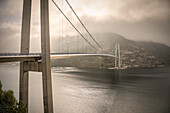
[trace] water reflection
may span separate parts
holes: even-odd
[[[95,70],[89,69],[84,69],[80,71],[74,71],[68,72],[68,71],[60,73],[60,76],[58,72],[56,76],[57,77],[61,77],[57,80],[62,79],[62,85],[63,86],[59,86],[60,81],[58,81],[54,82],[59,84],[54,85],[62,89],[58,89],[55,93],[54,97],[60,97],[55,99],[55,105],[59,105],[60,106],[56,106],[56,112],[73,113],[97,113],[110,112],[110,108],[116,95],[116,91],[111,89],[111,84],[116,81],[116,77],[113,72],[109,72],[108,74],[106,70],[99,70],[93,69]]]
[[[124,71],[117,70],[93,69],[80,69],[81,71],[78,70],[74,71],[68,71],[60,73],[61,76],[57,73],[56,77],[62,77],[62,84],[67,85],[63,87],[60,85],[61,90],[55,92],[63,92],[61,96],[61,100],[59,101],[55,100],[56,105],[60,105],[60,101],[67,107],[60,106],[56,106],[56,111],[59,112],[69,113],[70,112],[77,113],[81,112],[82,113],[139,113],[147,113],[145,112],[154,113],[158,113],[163,112],[168,113],[169,111],[170,99],[168,95],[170,94],[169,85],[169,79],[168,73],[166,77],[161,77],[157,75],[156,76],[153,70],[153,76],[151,73],[147,74],[140,74],[140,71],[137,71],[136,73]],[[60,81],[55,81],[58,82]]]
[[[55,113],[169,113],[170,111],[169,104],[170,106],[170,68],[144,69],[114,70],[100,69],[84,68],[60,67],[52,68],[53,82],[53,91],[54,109]],[[30,72],[30,76],[29,105],[29,113],[39,113],[43,112],[42,89],[42,80],[41,73]],[[19,67],[15,66],[8,65],[0,65],[0,78],[3,84],[3,89],[12,89],[17,97],[18,99],[19,76],[18,78],[19,71]]]

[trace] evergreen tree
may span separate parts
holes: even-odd
[[[25,106],[20,102],[18,102],[16,98],[14,96],[14,92],[12,90],[4,91],[2,89],[2,84],[0,80],[0,113],[26,113],[26,106]]]

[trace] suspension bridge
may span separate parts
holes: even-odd
[[[24,0],[23,3],[22,23],[21,38],[21,46],[20,53],[0,53],[0,63],[9,62],[20,62],[20,73],[19,94],[19,98],[21,102],[25,105],[28,105],[28,100],[29,79],[28,81],[29,75],[28,71],[33,71],[42,72],[43,84],[43,98],[44,112],[47,113],[53,113],[52,83],[51,76],[51,71],[50,60],[53,59],[60,59],[77,57],[92,56],[109,57],[114,58],[115,62],[115,67],[121,67],[120,48],[119,42],[115,44],[115,48],[109,53],[106,53],[102,47],[98,42],[92,35],[81,20],[71,5],[68,0],[65,0],[65,2],[70,9],[74,15],[77,23],[81,24],[81,29],[76,25],[73,22],[69,17],[63,10],[63,6],[64,0],[61,1],[61,7],[53,0],[52,1],[46,0],[40,0],[40,4],[41,26],[41,53],[30,53],[29,44],[30,46],[30,32],[31,16],[31,12],[32,0]],[[50,41],[49,20],[49,2],[52,2],[56,8],[56,11],[60,11],[59,20],[59,30],[57,51],[55,53],[51,53],[50,50]],[[63,19],[67,20],[67,23],[75,30],[77,39],[76,43],[77,47],[72,50],[77,50],[76,52],[72,52],[70,48],[71,44],[67,41],[71,40],[69,36],[65,44],[64,40],[63,33]],[[85,44],[89,46],[88,51],[86,52],[78,52],[79,47],[81,46],[85,47]],[[82,32],[81,32],[82,27],[86,34]],[[89,52],[89,48],[91,48],[92,52]],[[77,40],[80,39],[80,41]],[[67,52],[64,51],[66,50]]]

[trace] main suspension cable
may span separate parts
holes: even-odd
[[[74,10],[68,1],[69,0],[66,0],[66,1],[70,8],[73,12],[81,24],[87,32],[89,35],[93,40],[99,47],[101,49],[103,49],[99,44],[93,37],[87,29],[83,23]]]
[[[97,50],[99,50],[91,44],[80,32],[73,24],[69,19],[60,8],[55,2],[54,0],[51,1],[54,3],[54,4],[63,15],[72,26],[80,35],[90,46]]]

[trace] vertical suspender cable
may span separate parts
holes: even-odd
[[[62,37],[61,41],[62,45],[62,54],[63,52],[63,15],[62,17],[62,21],[61,19],[62,23],[62,29],[61,33],[62,31],[62,36],[60,37]],[[62,1],[62,5],[61,3],[62,7],[62,12],[63,10],[63,0]]]
[[[54,4],[63,15],[71,25],[79,34],[90,46],[97,50],[99,50],[89,42],[80,32],[73,24],[63,12],[60,8],[55,2],[54,0],[51,1],[54,3]]]
[[[76,13],[69,2],[67,1],[69,0],[66,0],[67,3],[77,18],[84,28],[89,35],[98,46],[98,47],[102,49],[102,48],[98,43],[93,37],[90,33],[85,26]]]
[[[58,38],[59,42],[59,53],[61,52],[60,49],[61,51],[61,47],[60,43],[61,45],[60,40],[60,13],[59,16],[59,40]]]

